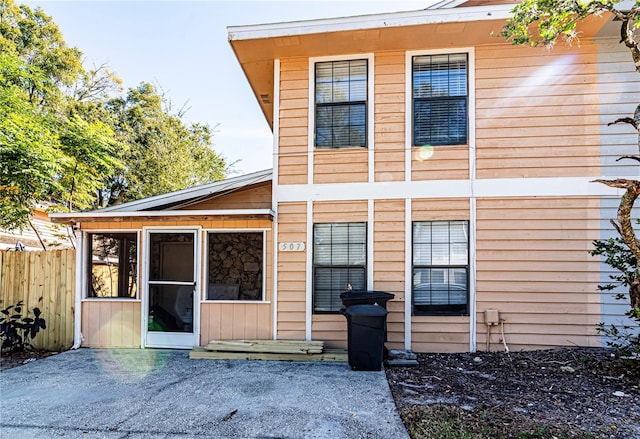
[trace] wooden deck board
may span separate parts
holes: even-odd
[[[307,361],[314,362],[318,361],[331,362],[348,362],[347,350],[335,349],[325,349],[322,353],[316,354],[282,353],[237,352],[229,352],[209,351],[201,347],[196,347],[191,350],[189,354],[189,359],[209,359],[228,360],[232,359],[239,360],[262,360],[285,361]]]

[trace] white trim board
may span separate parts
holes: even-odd
[[[335,32],[406,26],[459,22],[490,21],[503,21],[511,16],[510,12],[514,4],[454,8],[432,9],[336,18],[253,25],[235,26],[227,26],[228,38],[230,42],[241,40],[282,37],[330,32]]]
[[[278,187],[278,202],[284,202],[366,200],[413,199],[431,198],[435,199],[450,198],[478,198],[556,196],[620,196],[624,191],[591,182],[598,177],[563,177],[559,178],[519,178],[464,180],[404,181],[394,182],[317,184],[305,185],[283,185]]]
[[[229,209],[225,210],[171,210],[149,211],[107,211],[101,210],[84,212],[70,213],[53,213],[49,214],[50,218],[55,219],[67,219],[71,220],[77,218],[104,218],[127,217],[159,217],[168,216],[172,217],[189,216],[218,216],[257,215],[266,215],[273,216],[274,212],[270,209]]]

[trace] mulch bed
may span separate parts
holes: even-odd
[[[0,370],[4,370],[19,366],[43,358],[53,355],[57,354],[59,352],[39,351],[33,351],[26,350],[22,351],[9,353],[3,352],[0,356]]]
[[[418,354],[419,367],[387,368],[387,375],[391,390],[404,421],[413,437],[439,437],[433,433],[439,427],[432,424],[448,418],[456,430],[473,432],[471,436],[457,435],[454,437],[495,438],[640,438],[640,360],[623,359],[604,349],[576,348],[507,353],[441,354]]]

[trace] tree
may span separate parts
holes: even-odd
[[[171,115],[167,100],[149,84],[130,89],[125,97],[120,97],[121,81],[105,64],[86,70],[82,63],[82,52],[76,48],[67,46],[58,27],[42,10],[15,4],[13,0],[0,0],[0,214],[0,228],[24,227],[36,204],[46,201],[55,204],[58,210],[72,210],[96,208],[222,179],[227,169],[226,162],[212,150],[212,130],[207,124],[184,124],[181,113]]]
[[[110,101],[107,106],[114,116],[115,129],[123,142],[129,145],[129,149],[123,152],[122,158],[129,166],[121,173],[113,176],[112,185],[102,199],[110,204],[152,196],[222,179],[227,169],[226,161],[212,150],[212,130],[207,124],[185,124],[179,116],[170,114],[166,109],[167,101],[158,93],[153,85],[143,82],[137,88],[129,90],[126,98],[117,98]]]
[[[578,23],[588,17],[612,14],[620,24],[620,42],[629,49],[637,72],[640,73],[640,0],[621,2],[617,0],[525,0],[512,10],[512,16],[502,30],[502,36],[514,44],[551,47],[559,40],[563,40],[570,44],[580,37],[577,31]],[[595,181],[605,185],[626,190],[620,201],[617,216],[617,221],[611,220],[612,224],[635,257],[636,265],[631,277],[628,281],[630,304],[632,308],[640,308],[640,241],[637,237],[632,224],[631,214],[634,204],[640,193],[640,181],[624,179],[605,180],[601,179]],[[640,161],[640,103],[632,116],[618,119],[609,124],[625,123],[634,127],[638,132],[638,154],[619,158]]]

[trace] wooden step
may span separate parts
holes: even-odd
[[[324,349],[322,353],[309,353],[305,354],[297,353],[275,353],[253,352],[211,351],[201,347],[196,347],[191,350],[189,354],[189,359],[247,360],[262,360],[285,361],[305,361],[314,362],[318,361],[333,362],[348,362],[347,350],[339,349]]]
[[[322,353],[324,344],[322,341],[275,340],[212,340],[204,349],[209,351],[222,352],[262,353],[285,354],[318,354]]]

